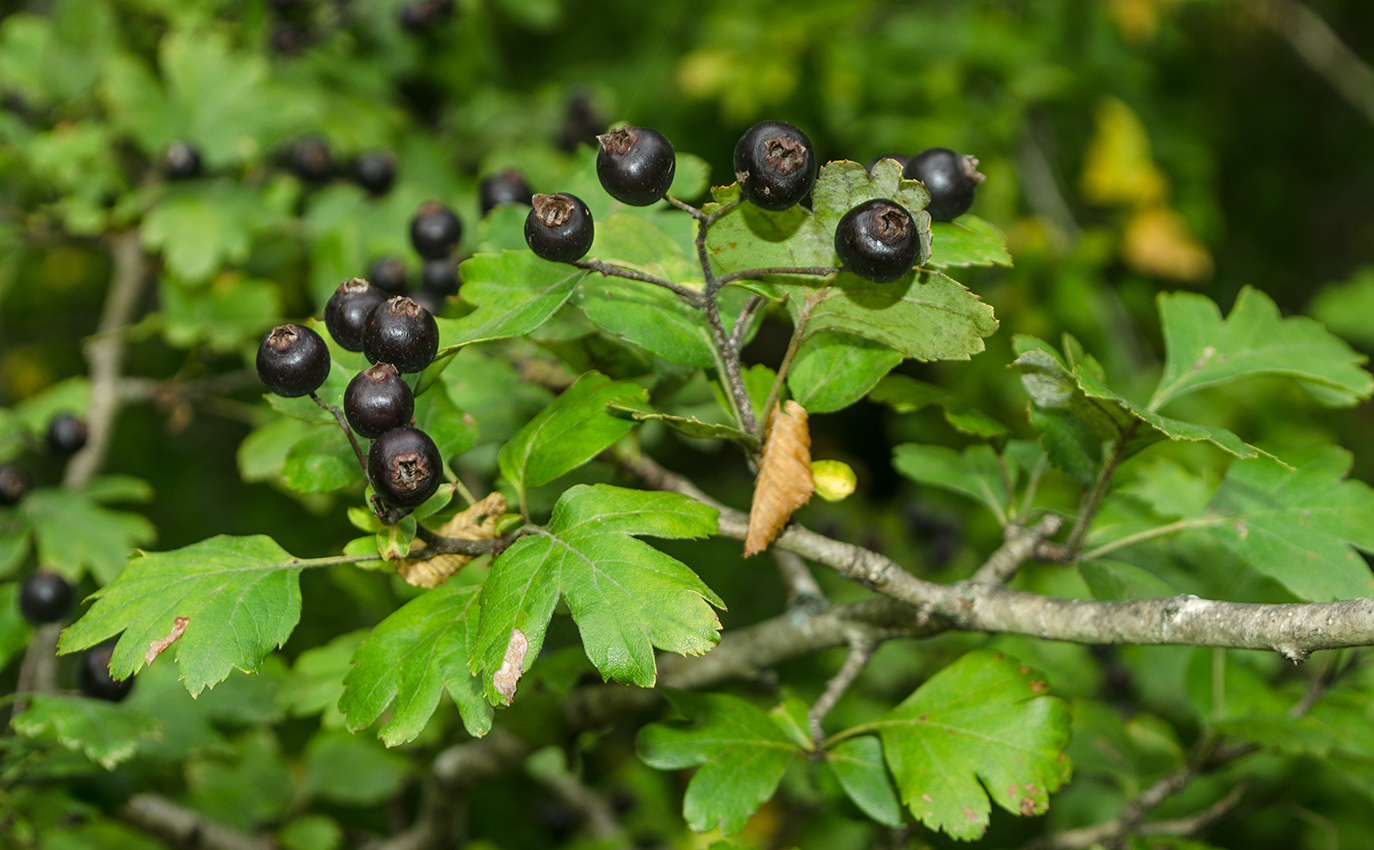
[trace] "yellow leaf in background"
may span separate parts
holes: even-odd
[[[1119,29],[1128,41],[1139,44],[1153,39],[1158,29],[1159,17],[1159,0],[1112,0],[1110,6],[1111,13]]]
[[[1198,282],[1209,278],[1213,271],[1213,261],[1209,252],[1188,230],[1186,223],[1178,213],[1163,207],[1154,207],[1135,212],[1126,224],[1122,253],[1127,264],[1137,271],[1148,275],[1184,282]]]
[[[1083,198],[1090,203],[1101,205],[1123,204],[1142,205],[1162,202],[1166,194],[1167,180],[1153,161],[1147,132],[1142,122],[1126,104],[1114,98],[1107,98],[1099,106],[1095,118],[1095,131],[1087,152],[1080,188]]]

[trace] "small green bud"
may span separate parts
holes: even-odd
[[[854,492],[856,485],[856,475],[848,464],[835,460],[821,460],[811,462],[811,473],[816,493],[828,501],[833,502],[843,500]]]

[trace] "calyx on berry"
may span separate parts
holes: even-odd
[[[88,425],[82,418],[69,413],[59,413],[50,420],[46,435],[46,442],[50,451],[59,456],[70,456],[81,450],[86,444],[88,436]]]
[[[462,223],[452,209],[438,201],[428,201],[420,205],[411,221],[410,234],[413,247],[425,259],[441,259],[449,257],[457,247],[462,235]]]
[[[361,351],[363,347],[363,333],[366,322],[372,311],[387,299],[385,293],[362,278],[352,278],[341,282],[327,303],[324,312],[324,318],[328,331],[338,344],[350,351]]]
[[[810,191],[817,177],[818,165],[810,139],[795,126],[780,121],[764,121],[755,125],[742,136],[735,148],[733,163],[743,198],[761,208],[772,211],[785,210],[800,202]]]
[[[662,134],[652,129],[626,126],[597,137],[600,147],[596,162],[597,175],[604,189],[615,199],[633,206],[648,206],[662,199],[672,183],[675,172],[675,154],[672,146]]]
[[[962,155],[950,149],[937,147],[926,150],[912,158],[904,170],[904,177],[921,181],[930,193],[931,199],[926,209],[934,221],[951,221],[966,212],[972,206],[977,186],[986,178],[977,171],[978,160],[972,156]]]
[[[24,469],[13,463],[0,464],[0,506],[7,506],[17,504],[29,491],[32,487],[32,479]]]
[[[313,393],[327,379],[331,366],[329,351],[323,339],[312,329],[292,324],[277,326],[265,336],[258,350],[256,365],[259,377],[270,392],[283,397],[298,397]]]
[[[837,226],[834,239],[835,249],[845,269],[868,280],[879,283],[888,283],[900,279],[914,266],[921,249],[920,235],[909,212],[896,202],[885,199],[874,199],[858,205],[844,215]]]
[[[114,679],[110,672],[110,662],[115,646],[114,640],[87,649],[82,655],[79,663],[77,676],[79,689],[85,696],[115,702],[122,701],[131,691],[134,685],[134,677],[121,680]]]
[[[344,413],[352,429],[365,438],[374,439],[391,430],[409,424],[414,413],[414,395],[409,385],[403,380],[395,367],[385,363],[380,363],[358,373],[350,382],[344,394]]]
[[[527,244],[538,257],[554,262],[570,262],[580,259],[589,251],[594,239],[594,225],[590,211],[580,198],[566,193],[533,195],[533,208],[527,216],[524,231]]]
[[[73,601],[72,589],[62,577],[50,571],[40,570],[26,577],[20,589],[19,602],[21,613],[28,622],[37,626],[59,621],[70,611]]]
[[[389,192],[394,183],[396,174],[396,158],[387,151],[374,151],[363,154],[355,161],[353,171],[354,177],[358,184],[374,196],[381,196]]]
[[[533,192],[522,173],[516,170],[508,170],[483,178],[479,185],[479,202],[483,217],[498,205],[514,203],[530,205],[532,200]]]
[[[413,427],[401,427],[387,431],[371,443],[368,454],[368,477],[379,498],[387,504],[401,508],[412,508],[421,504],[436,492],[443,478],[442,463],[437,447],[427,434]]]
[[[378,305],[369,316],[364,328],[363,349],[366,358],[373,363],[390,363],[403,373],[421,372],[429,365],[438,349],[439,335],[437,324],[430,312],[408,297],[398,295]]]

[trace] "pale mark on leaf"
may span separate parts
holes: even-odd
[[[529,647],[528,639],[519,628],[513,628],[501,666],[493,676],[493,684],[497,691],[503,695],[508,705],[513,699],[517,684],[523,673],[523,663]]]
[[[189,617],[177,616],[174,620],[173,628],[166,637],[151,641],[143,656],[145,664],[149,665],[173,643],[182,636],[189,622]]]

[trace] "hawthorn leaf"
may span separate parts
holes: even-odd
[[[30,493],[20,505],[30,525],[40,560],[44,566],[59,573],[70,582],[75,582],[89,570],[102,584],[111,581],[136,545],[149,543],[154,539],[157,529],[142,515],[112,510],[97,503],[85,492],[43,487]]]
[[[368,727],[390,707],[390,715],[377,734],[388,747],[406,743],[418,736],[439,704],[442,694],[447,691],[456,704],[469,735],[482,736],[491,728],[493,713],[482,694],[481,685],[467,667],[476,643],[480,587],[446,584],[431,590],[405,604],[375,627],[353,654],[353,666],[343,678],[343,691],[337,702],[350,732]]]
[[[83,754],[109,771],[134,756],[143,740],[157,738],[160,728],[155,719],[121,704],[79,696],[35,693],[31,695],[29,707],[12,721],[15,732],[28,738],[53,741],[66,749]]]
[[[793,398],[811,413],[825,413],[842,409],[861,399],[894,367],[903,359],[900,353],[880,343],[846,333],[828,332],[810,336],[798,349],[787,378],[787,384]]]
[[[483,676],[483,687],[493,704],[509,703],[491,679],[505,663],[513,632],[519,630],[529,644],[513,674],[528,670],[542,647],[547,625],[560,596],[566,599],[588,657],[604,677],[652,688],[656,678],[654,647],[686,655],[701,655],[717,643],[720,624],[711,606],[726,607],[688,566],[634,538],[639,535],[676,539],[698,539],[717,533],[717,510],[679,494],[633,490],[605,485],[579,485],[566,491],[556,504],[547,528],[523,537],[496,560],[482,589],[480,626],[469,667]]]
[[[314,426],[287,451],[281,471],[288,487],[299,493],[331,493],[364,481],[364,475],[347,437],[331,418],[331,422]]]
[[[889,713],[871,724],[881,736],[884,753],[904,803],[919,822],[963,841],[981,838],[989,824],[990,797],[1009,812],[1024,816],[1040,815],[1048,808],[1049,795],[1069,780],[1072,766],[1064,752],[1071,735],[1070,711],[1065,701],[1044,694],[1048,686],[1039,673],[1008,657],[977,649],[940,671]]]
[[[225,679],[233,669],[254,671],[272,649],[284,644],[300,617],[299,574],[303,564],[265,535],[238,537],[220,535],[177,550],[165,552],[136,552],[113,581],[93,593],[94,605],[62,634],[58,649],[64,654],[84,649],[122,632],[109,664],[113,677],[123,680],[145,666],[143,656],[152,642],[169,634],[177,617],[189,618],[184,633],[173,646],[181,678],[193,696]]]
[[[287,456],[296,444],[315,431],[310,423],[291,417],[281,417],[273,419],[249,433],[240,444],[236,456],[240,475],[245,482],[259,482],[274,481],[281,476]]]
[[[1348,282],[1321,287],[1309,305],[1309,312],[1330,330],[1349,340],[1367,348],[1374,347],[1374,328],[1367,318],[1374,314],[1374,268],[1365,267],[1356,271]]]
[[[885,764],[880,740],[873,736],[859,736],[840,743],[825,753],[825,761],[848,796],[862,811],[874,820],[889,827],[898,828],[903,824],[902,807]]]
[[[580,284],[571,301],[582,309],[595,325],[611,335],[652,352],[674,363],[704,368],[716,365],[714,344],[704,312],[663,287],[638,281],[589,275]],[[727,287],[718,294],[722,321],[728,333],[750,294],[736,287]]]
[[[312,795],[334,803],[355,806],[375,805],[391,797],[399,790],[409,773],[410,761],[404,757],[387,751],[368,738],[357,737],[342,730],[323,730],[312,737],[304,752],[304,785]]]
[[[591,256],[608,263],[668,279],[673,282],[698,287],[702,284],[700,266],[694,257],[689,256],[679,243],[649,220],[630,212],[618,212],[596,222],[595,239],[590,252]],[[632,282],[624,279],[609,279],[592,275],[614,285]]]
[[[758,446],[758,440],[730,425],[705,422],[695,417],[683,417],[647,411],[612,403],[607,407],[617,415],[625,415],[638,422],[657,421],[687,436],[702,439],[728,439],[752,450]]]
[[[276,284],[263,280],[245,280],[238,276],[222,275],[203,286],[188,285],[165,274],[160,281],[159,293],[162,306],[163,334],[169,344],[179,348],[190,348],[201,342],[217,352],[232,352],[263,334],[275,324],[282,310]]]
[[[915,481],[966,496],[987,506],[1000,521],[1005,523],[1011,488],[1015,485],[1015,466],[1003,467],[993,449],[986,445],[976,445],[967,448],[961,453],[947,447],[912,444],[902,444],[894,450],[894,467],[900,472]]]
[[[21,584],[17,582],[10,582],[0,585],[0,670],[4,670],[11,660],[24,653],[34,629],[21,614],[18,603]]]
[[[590,372],[582,376],[512,437],[500,451],[499,464],[503,475],[523,494],[526,489],[548,483],[587,462],[631,431],[635,423],[612,415],[606,405],[613,403],[623,406],[641,407],[647,405],[647,392],[640,386],[626,382],[617,382],[599,373]]]
[[[876,402],[886,404],[899,413],[912,413],[930,405],[942,406],[946,421],[954,428],[964,433],[990,440],[999,440],[1010,434],[1009,429],[996,420],[939,387],[902,375],[887,375],[870,391],[869,398]]]
[[[1164,370],[1148,409],[1154,412],[1178,397],[1205,388],[1260,375],[1287,376],[1331,391],[1318,399],[1329,399],[1336,406],[1352,406],[1374,393],[1374,376],[1359,366],[1368,360],[1314,320],[1302,316],[1283,319],[1276,304],[1263,292],[1247,287],[1240,292],[1229,316],[1223,319],[1215,302],[1196,293],[1160,293],[1159,306],[1167,355]]]
[[[901,164],[891,159],[884,159],[874,165],[871,173],[857,162],[844,160],[827,163],[820,171],[812,193],[814,215],[823,231],[831,240],[841,218],[856,206],[873,199],[888,199],[904,207],[912,217],[921,241],[917,266],[931,254],[930,216],[925,211],[930,195],[921,181],[903,178]]]
[[[773,796],[791,759],[802,752],[767,712],[740,698],[724,694],[704,694],[670,691],[666,695],[691,723],[653,723],[642,729],[636,742],[640,760],[659,770],[676,770],[700,765],[687,786],[682,812],[690,828],[700,833],[718,828],[725,835],[741,832],[751,814]]]
[[[336,637],[325,644],[304,651],[297,658],[288,677],[277,694],[277,702],[294,717],[320,715],[322,725],[327,728],[338,728],[344,726],[344,717],[337,706],[344,691],[344,679],[349,672],[354,654],[362,641],[369,633],[363,629]]]
[[[575,267],[542,260],[529,251],[505,251],[499,254],[481,254],[473,256],[460,265],[459,274],[463,282],[461,298],[477,307],[471,314],[458,319],[436,318],[440,331],[440,348],[435,360],[452,354],[463,346],[478,342],[525,335],[536,329],[553,316],[572,294],[578,283],[588,273]]]
[[[466,452],[476,445],[479,435],[478,424],[474,418],[458,408],[452,401],[444,384],[437,382],[416,398],[414,415],[415,427],[427,433],[434,441],[441,457],[446,461]],[[353,462],[355,469],[357,465],[356,458]]]
[[[956,266],[1013,266],[1012,259],[1006,248],[1006,237],[991,223],[972,215],[965,215],[952,222],[933,222],[931,226],[933,246],[927,265],[940,268]]]

